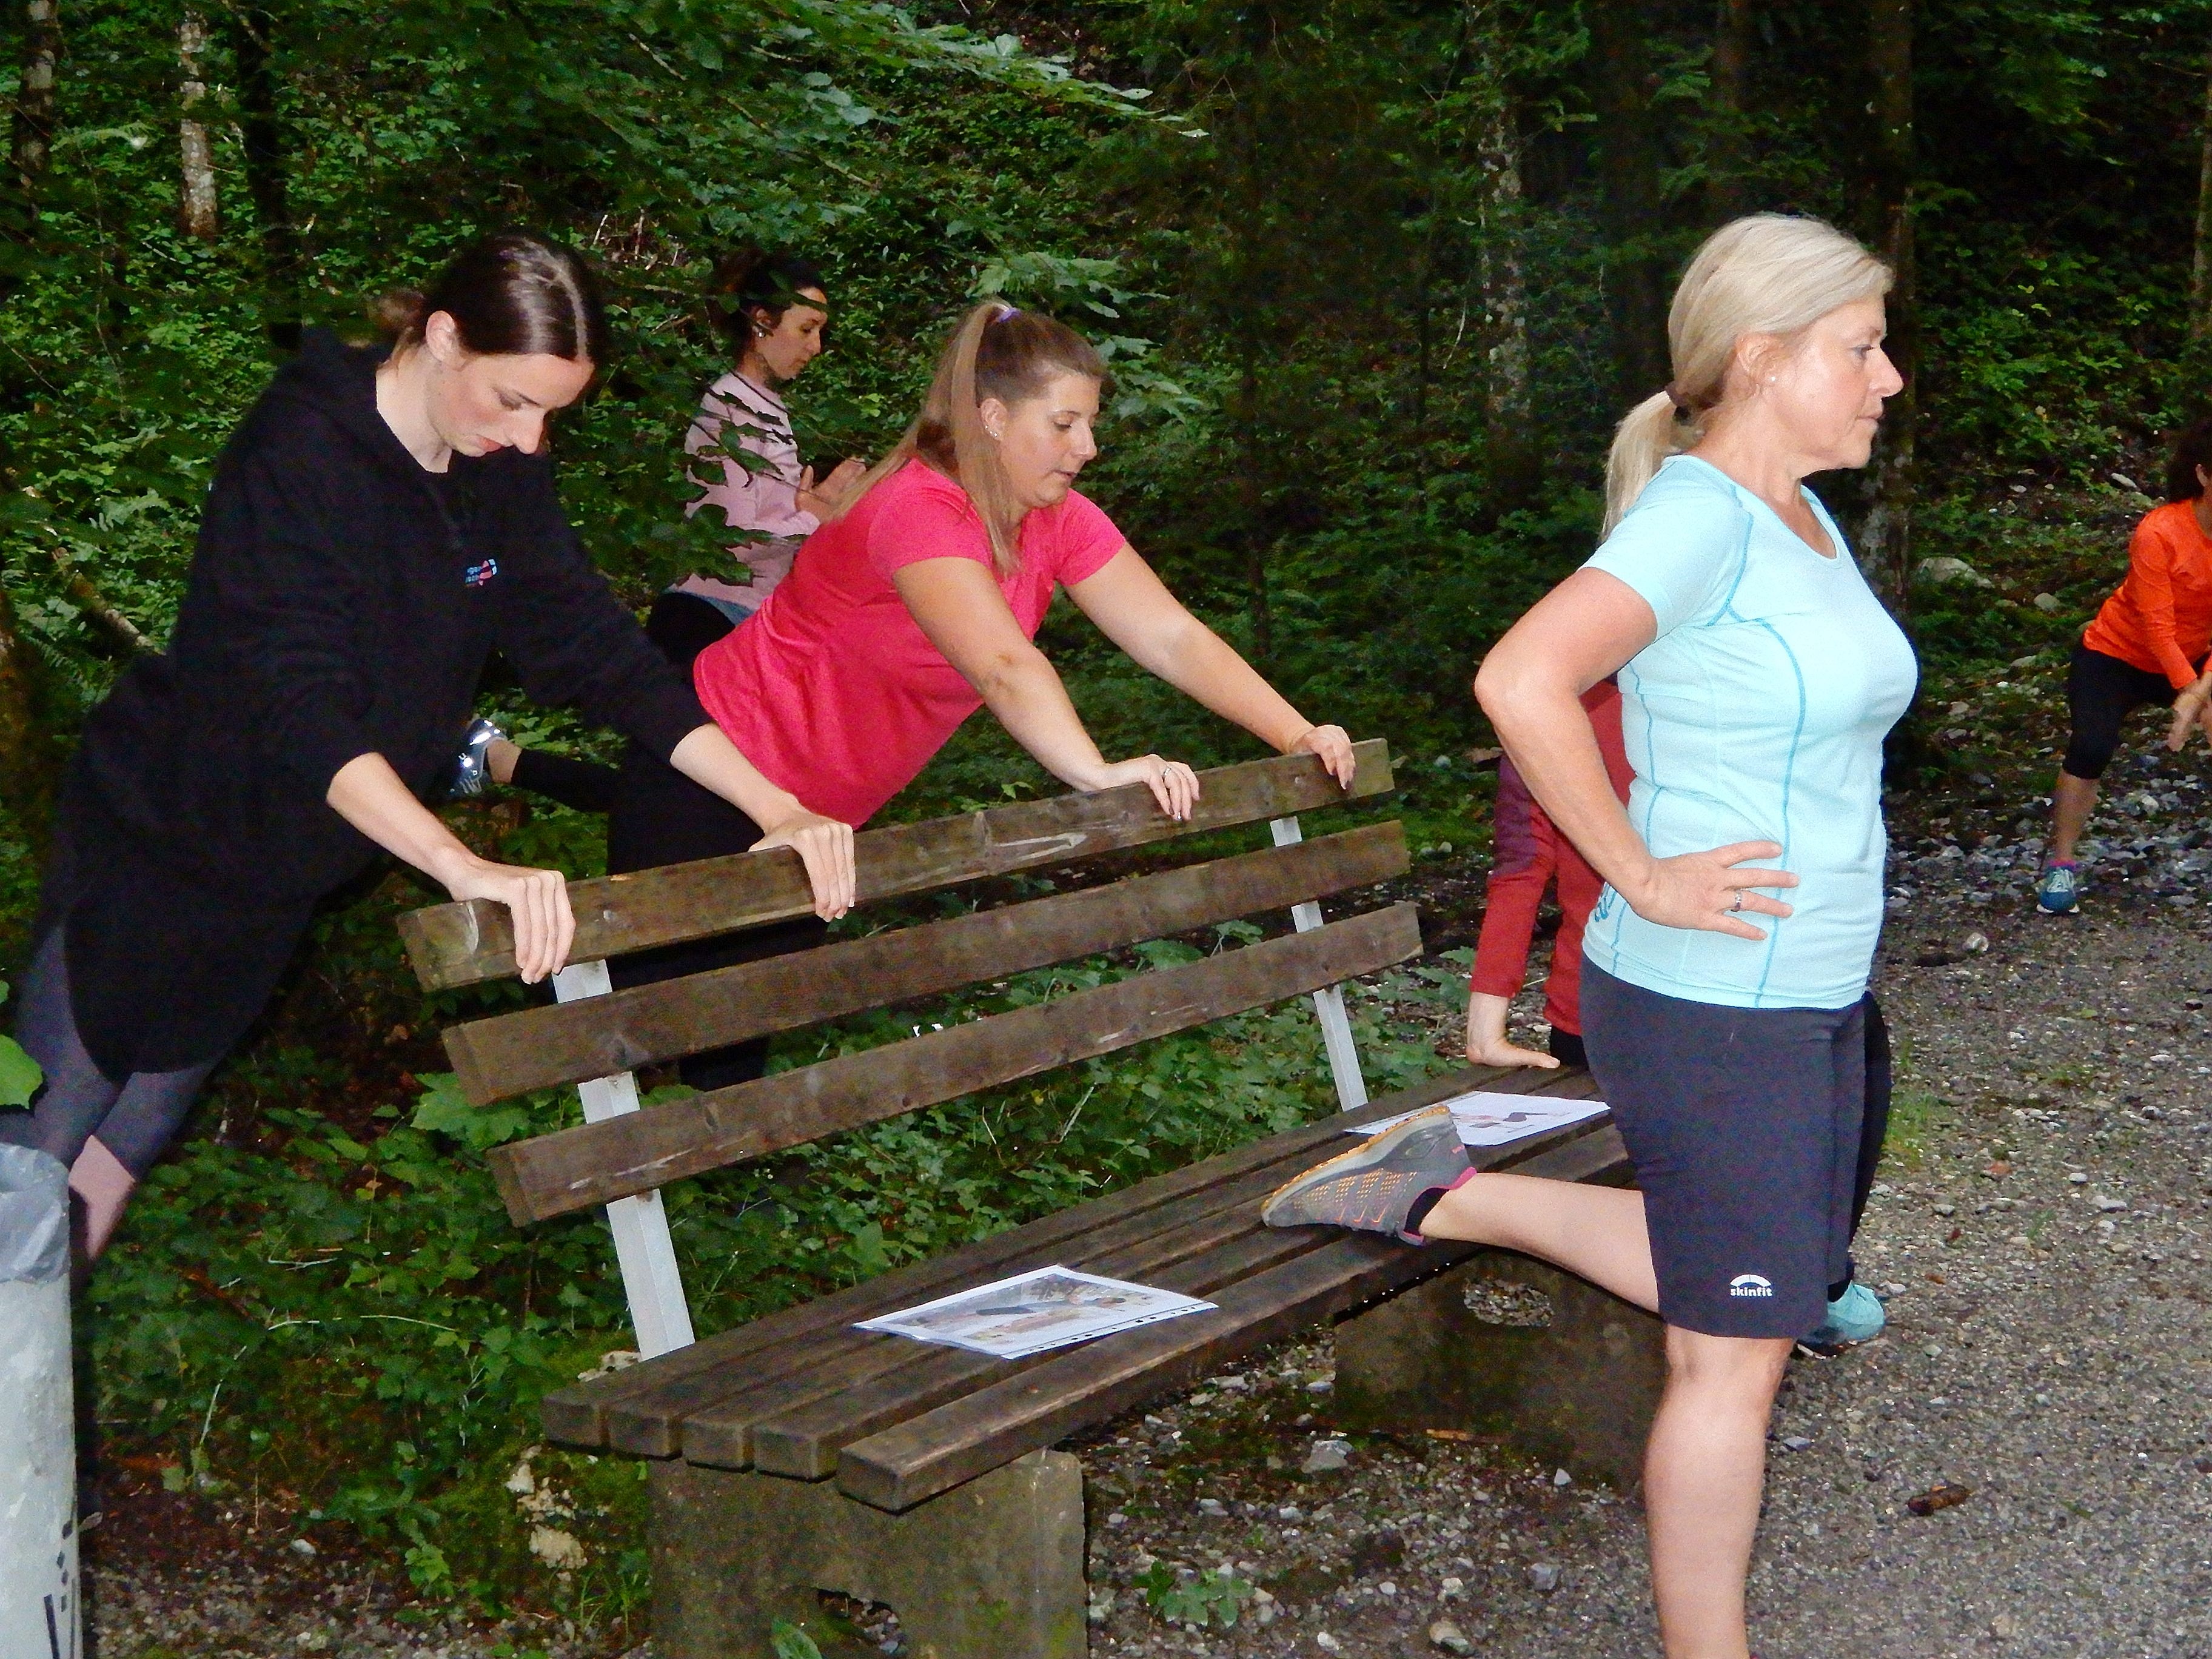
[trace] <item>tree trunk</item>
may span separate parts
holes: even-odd
[[[1522,188],[1521,141],[1507,77],[1505,43],[1498,0],[1470,0],[1468,21],[1480,95],[1476,144],[1480,186],[1478,207],[1478,270],[1487,337],[1486,404],[1494,432],[1517,426],[1528,413],[1530,367],[1525,268],[1520,240]]]
[[[255,209],[262,258],[265,328],[271,340],[284,350],[296,349],[300,331],[298,236],[290,213],[281,106],[280,73],[274,60],[275,17],[268,9],[256,8],[231,10],[240,76],[240,124],[247,188]]]
[[[1666,332],[1667,295],[1658,239],[1664,227],[1659,141],[1650,107],[1652,78],[1644,38],[1647,19],[1636,0],[1596,0],[1587,9],[1593,58],[1593,95],[1598,118],[1596,141],[1604,224],[1609,247],[1605,275],[1607,303],[1613,327],[1620,395],[1631,402],[1649,397],[1671,379]]]
[[[6,588],[0,585],[0,799],[14,817],[21,832],[35,847],[42,848],[50,823],[59,758],[40,717],[36,662],[18,629]]]
[[[1749,67],[1753,33],[1752,0],[1721,0],[1712,58],[1711,137],[1709,149],[1709,191],[1717,221],[1731,220],[1751,210],[1747,120]]]
[[[55,87],[61,40],[57,0],[27,0],[25,49],[13,123],[11,158],[18,188],[27,196],[33,193],[49,163],[54,129]]]
[[[2188,336],[2192,345],[2201,345],[2212,332],[2212,54],[2208,54],[2205,101],[2201,126],[2199,193],[2195,228]]]
[[[179,228],[185,234],[204,241],[214,242],[218,234],[216,183],[207,125],[197,112],[207,93],[200,60],[208,41],[204,21],[197,10],[186,9],[178,27],[180,184],[179,198]]]
[[[1887,306],[1887,351],[1905,380],[1904,389],[1888,402],[1874,466],[1873,505],[1862,532],[1865,561],[1902,618],[1909,606],[1915,485],[1917,386],[1919,351],[1912,189],[1915,164],[1912,0],[1870,0],[1869,17],[1875,126],[1873,217],[1881,252],[1896,274]]]

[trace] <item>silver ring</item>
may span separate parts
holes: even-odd
[[[1744,895],[1742,890],[1738,890],[1729,909],[1730,915],[1742,911]]]

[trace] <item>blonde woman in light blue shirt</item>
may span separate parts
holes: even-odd
[[[1336,1224],[1508,1247],[1553,1261],[1662,1316],[1669,1377],[1646,1453],[1645,1485],[1655,1595],[1668,1659],[1747,1659],[1744,1589],[1763,1489],[1765,1431],[1794,1340],[1817,1323],[1845,1262],[1866,1091],[1868,975],[1882,915],[1881,740],[1914,692],[1911,647],[1869,591],[1835,523],[1802,483],[1808,475],[1867,464],[1884,404],[1903,384],[1881,348],[1889,270],[1857,243],[1820,221],[1767,214],[1736,222],[1711,236],[1685,272],[1668,319],[1674,381],[1624,420],[1609,459],[1607,538],[1595,556],[1524,617],[1484,661],[1476,693],[1536,799],[1608,884],[1584,937],[1583,1009],[1589,1060],[1638,1170],[1635,1192],[1471,1172],[1445,1113],[1426,1115],[1297,1178],[1268,1200],[1273,1224]],[[1580,694],[1617,672],[1635,786],[1625,809],[1611,787]]]

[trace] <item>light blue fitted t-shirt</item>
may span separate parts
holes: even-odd
[[[1623,580],[1652,607],[1657,637],[1620,671],[1626,754],[1635,771],[1629,817],[1653,854],[1663,858],[1759,839],[1781,844],[1782,857],[1756,863],[1797,873],[1797,888],[1767,892],[1795,907],[1792,916],[1746,915],[1769,937],[1756,942],[1719,933],[1660,926],[1638,916],[1608,885],[1584,933],[1585,957],[1620,980],[1667,995],[1726,1007],[1843,1009],[1863,997],[1883,915],[1887,840],[1881,807],[1883,738],[1912,699],[1917,668],[1908,641],[1869,590],[1833,520],[1809,490],[1804,495],[1836,551],[1820,556],[1758,497],[1700,459],[1670,457],[1587,565]]]

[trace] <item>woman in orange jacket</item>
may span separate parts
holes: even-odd
[[[2076,908],[2079,889],[2075,849],[2099,793],[2100,777],[2118,747],[2121,725],[2127,715],[2145,704],[2171,703],[2175,711],[2168,745],[2179,750],[2191,726],[2205,720],[2212,678],[2201,678],[2212,641],[2212,417],[2187,428],[2176,441],[2166,476],[2166,502],[2140,520],[2130,541],[2128,576],[2103,605],[2075,647],[2066,683],[2071,727],[2068,748],[2054,788],[2054,833],[2037,887],[2038,904],[2046,914],[2065,914]]]

